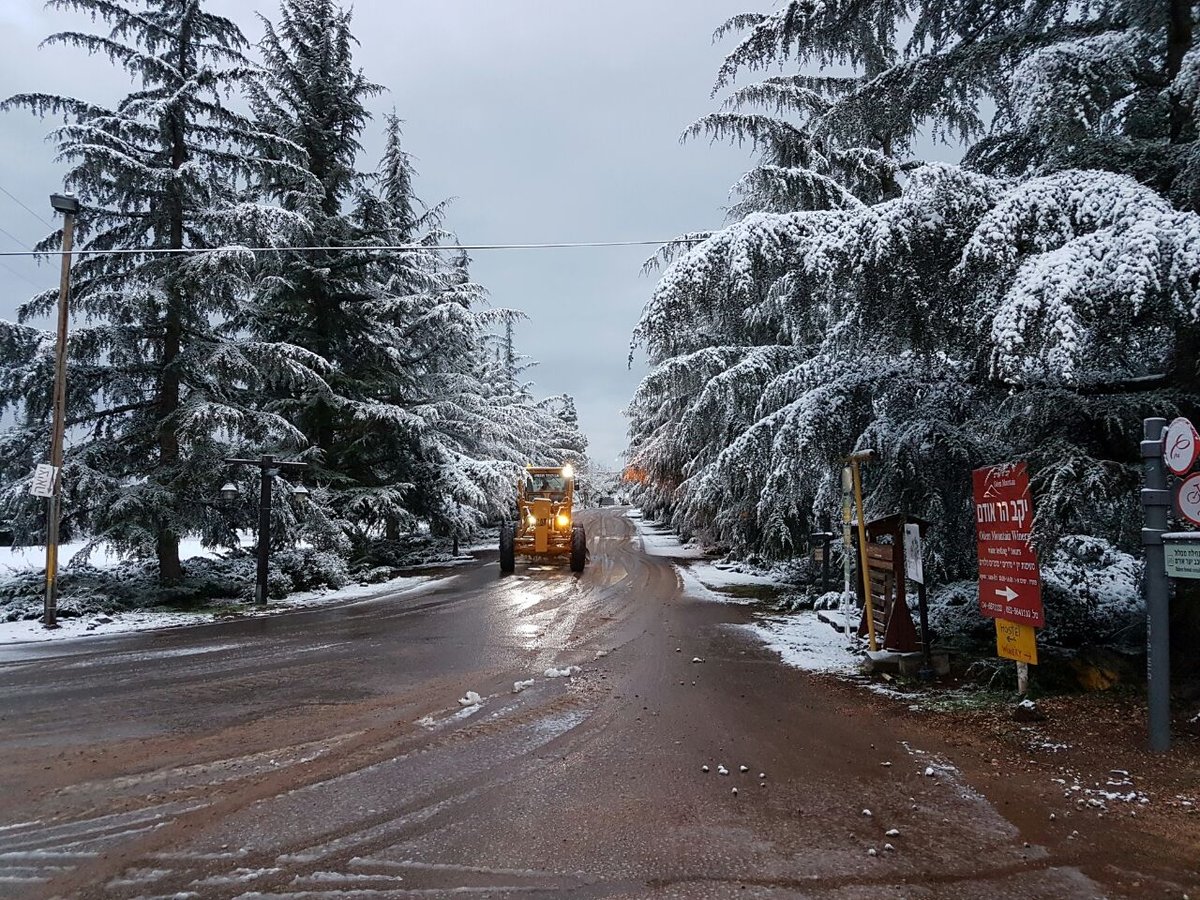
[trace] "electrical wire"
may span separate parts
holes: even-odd
[[[228,251],[260,253],[333,252],[444,252],[507,250],[529,250],[653,246],[700,243],[707,238],[681,237],[662,240],[602,241],[533,243],[433,245],[415,244],[344,246],[274,246],[248,247],[237,245],[207,248],[136,248],[96,249],[76,248],[71,251],[72,255],[184,255]],[[59,256],[61,250],[37,251],[0,251],[0,257],[45,256]]]
[[[55,226],[49,222],[0,184],[0,191],[9,197],[20,206],[49,228],[54,229]]]
[[[27,276],[0,260],[0,267],[7,271],[15,277],[25,282],[40,291],[44,289]],[[0,227],[0,233],[6,236],[19,246],[28,248],[28,245],[4,228]]]

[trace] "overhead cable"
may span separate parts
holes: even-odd
[[[681,237],[663,240],[651,240],[490,244],[427,245],[423,244],[314,246],[271,246],[249,247],[238,245],[229,245],[217,247],[88,249],[76,248],[71,251],[73,255],[184,255],[219,252],[286,253],[310,252],[450,252],[496,250],[529,250],[650,246],[699,243],[707,238]],[[17,256],[60,256],[61,250],[38,251],[0,251],[0,257]]]
[[[0,184],[0,191],[9,197],[20,206],[48,227],[52,229],[55,227],[42,216],[28,206],[17,197]]]

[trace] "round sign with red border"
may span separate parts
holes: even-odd
[[[1170,471],[1177,476],[1183,476],[1187,474],[1200,456],[1200,436],[1190,421],[1183,417],[1178,417],[1170,423],[1164,435],[1163,450],[1164,461]]]
[[[1192,475],[1180,483],[1177,493],[1177,507],[1182,515],[1193,523],[1200,525],[1200,472]]]

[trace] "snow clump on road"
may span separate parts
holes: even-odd
[[[561,669],[552,667],[545,670],[544,677],[549,678],[559,678],[564,677],[569,678],[581,672],[581,668],[575,664]]]

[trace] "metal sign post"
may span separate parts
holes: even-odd
[[[905,523],[904,528],[904,556],[906,577],[917,585],[920,635],[923,655],[923,663],[918,673],[918,678],[923,681],[932,681],[936,674],[932,661],[928,621],[928,607],[923,567],[923,548],[919,523]]]
[[[1170,744],[1169,628],[1169,585],[1166,567],[1163,534],[1167,532],[1172,499],[1168,489],[1166,468],[1164,464],[1164,444],[1168,423],[1164,418],[1146,418],[1144,422],[1144,438],[1140,445],[1144,466],[1145,480],[1141,495],[1144,519],[1142,538],[1145,554],[1145,570],[1143,588],[1147,618],[1147,664],[1149,736],[1150,749],[1157,752],[1166,752]]]
[[[846,637],[849,642],[852,634],[851,613],[853,606],[851,598],[851,559],[853,548],[851,532],[852,516],[851,494],[852,490],[852,476],[849,467],[844,467],[841,474],[842,489],[843,559],[843,609]]]
[[[309,467],[305,462],[276,460],[273,455],[264,455],[257,459],[225,458],[226,464],[256,466],[260,471],[260,490],[257,538],[257,558],[255,600],[256,604],[264,606],[267,602],[267,592],[268,586],[273,478],[283,470],[303,471]],[[307,489],[301,492],[298,488],[294,493],[307,494]],[[232,493],[236,494],[236,487]]]

